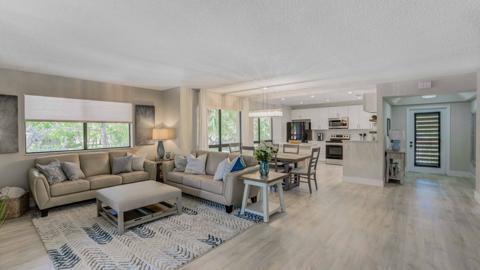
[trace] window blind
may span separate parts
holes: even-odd
[[[440,112],[430,112],[426,113],[415,113],[414,120],[415,118],[415,166],[424,167],[431,167],[440,168],[440,144],[441,140],[440,135],[441,135],[440,128]]]
[[[132,104],[128,103],[100,101],[65,98],[25,95],[25,120],[59,121],[99,122],[119,122],[132,123]]]

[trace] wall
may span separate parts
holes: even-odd
[[[471,159],[470,150],[472,146],[470,136],[472,127],[471,123],[472,119],[470,102],[464,102],[460,103],[450,103],[434,104],[437,105],[450,105],[450,170],[453,171],[470,172],[470,161]],[[407,113],[407,109],[416,106],[391,106],[392,110],[392,116],[391,121],[392,129],[402,130],[406,133],[407,128],[406,123]],[[401,144],[401,149],[406,149],[406,141],[404,140]]]
[[[479,164],[480,160],[480,132],[478,132],[480,125],[480,116],[478,115],[477,114],[476,121],[476,131],[477,129],[476,136],[476,167],[475,165],[476,173],[476,185],[475,198],[480,204],[480,168]],[[480,107],[480,95],[480,71],[476,73],[477,85],[477,89],[476,87],[477,95],[476,104],[475,108],[477,108],[477,112]]]
[[[414,80],[377,84],[377,92],[378,126],[377,126],[379,138],[384,138],[384,97],[407,96],[415,96],[429,94],[436,94],[438,95],[451,93],[471,91],[477,91],[477,96],[480,91],[477,87],[477,79],[480,83],[480,79],[476,73],[469,73],[465,74],[427,78],[419,78],[418,80]],[[383,160],[383,165],[377,174],[382,176],[385,169],[384,155],[385,151],[385,142],[382,142],[377,154],[378,160]],[[432,80],[432,88],[430,89],[419,90],[417,84],[419,80]],[[477,156],[480,152],[479,146],[477,144]],[[477,167],[477,176],[480,172],[478,166]],[[477,117],[477,127],[479,120]],[[477,140],[479,135],[477,134]]]
[[[291,111],[289,107],[286,107],[282,108],[283,113],[283,117],[273,117],[272,124],[273,139],[273,143],[285,143],[287,140],[287,122],[291,121]]]
[[[162,108],[165,104],[162,101],[162,92],[154,90],[89,81],[77,79],[10,70],[4,69],[0,69],[0,94],[18,95],[19,101],[19,153],[0,155],[0,187],[9,185],[27,188],[27,170],[33,166],[33,159],[40,155],[25,155],[24,104],[24,95],[39,95],[72,98],[124,102],[130,102],[134,104],[151,105],[156,105],[156,125],[160,125],[164,117]],[[155,145],[148,146],[136,147],[136,150],[144,154],[149,158],[155,158]],[[170,97],[168,92],[166,97]]]

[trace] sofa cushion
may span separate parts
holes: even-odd
[[[105,152],[103,153],[91,153],[79,155],[81,168],[84,173],[87,177],[99,175],[105,175],[110,174],[109,154]]]
[[[209,177],[211,177],[213,180],[213,176],[205,175],[195,175],[187,174],[183,176],[183,185],[199,189],[201,189],[201,182],[202,176]]]
[[[132,166],[133,156],[128,155],[130,156],[113,157],[113,162],[111,162],[111,166],[112,174],[117,174],[131,172],[132,170]]]
[[[228,157],[228,153],[216,152],[209,152],[206,164],[205,172],[209,175],[214,175],[219,164]]]
[[[134,172],[122,173],[118,175],[122,177],[122,183],[125,184],[142,181],[149,180],[149,175],[147,172],[143,171],[132,171]]]
[[[82,170],[81,169],[79,163],[69,162],[62,162],[61,165],[63,170],[65,174],[69,180],[74,180],[83,179],[86,177]]]
[[[145,156],[133,155],[132,156],[132,170],[135,171],[144,171]]]
[[[211,192],[219,195],[223,194],[223,189],[224,185],[223,181],[218,181],[214,180],[211,176],[207,175],[205,176],[207,177],[202,177],[201,182],[201,189],[205,191]]]
[[[82,179],[77,179],[79,180],[71,181],[66,181],[59,183],[54,184],[50,186],[50,192],[52,196],[59,196],[86,191],[90,190],[90,182],[86,180]]]
[[[35,164],[39,164],[44,165],[48,164],[53,161],[56,160],[60,161],[61,162],[71,162],[75,163],[80,164],[79,157],[79,155],[77,154],[66,154],[64,155],[59,155],[51,156],[36,158],[35,160]]]
[[[185,156],[180,155],[176,155],[174,160],[175,166],[175,171],[178,172],[184,172],[186,168],[187,164],[187,157]]]
[[[193,174],[197,174],[204,175],[205,173],[205,168],[207,157],[207,155],[201,155],[198,157],[194,157],[193,155],[189,155],[187,158],[187,165],[185,171],[185,173]]]
[[[124,151],[111,151],[113,152],[108,152],[109,160],[111,169],[112,167],[113,169],[113,162],[114,158],[127,156],[128,154],[128,152]]]
[[[105,175],[99,175],[88,177],[87,180],[90,181],[90,189],[92,190],[104,188],[108,187],[122,184],[122,177],[117,175],[113,175],[107,174]]]
[[[187,175],[187,174],[183,172],[178,172],[172,171],[167,173],[167,179],[172,182],[178,183],[179,184],[183,184],[183,176]]]

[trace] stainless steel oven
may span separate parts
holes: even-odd
[[[341,118],[330,118],[328,119],[329,125],[329,129],[347,129],[349,128],[349,124],[348,117],[343,117]]]
[[[329,164],[342,165],[343,163],[343,144],[341,143],[326,143],[326,163]]]

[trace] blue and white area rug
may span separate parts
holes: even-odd
[[[96,205],[92,203],[81,204],[50,210],[48,217],[42,218],[37,217],[33,218],[33,222],[46,248],[53,265],[57,269],[175,269],[204,254],[252,226],[261,220],[255,217],[240,217],[226,213],[223,206],[203,200],[190,197],[183,197],[183,214],[171,216],[130,229],[122,235],[118,234],[116,228],[101,217],[96,217]]]

